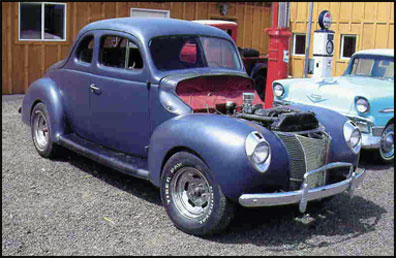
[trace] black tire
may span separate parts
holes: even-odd
[[[243,57],[258,57],[260,54],[258,50],[250,48],[243,48]]]
[[[55,157],[58,152],[60,147],[55,144],[51,136],[51,125],[49,116],[48,111],[44,103],[39,103],[34,106],[31,115],[31,121],[30,119],[31,127],[31,133],[34,146],[39,155],[45,158],[50,158]],[[39,123],[47,127],[42,130],[37,130]],[[39,121],[43,121],[42,123]],[[42,131],[40,132],[37,131]]]
[[[255,88],[257,93],[263,102],[265,100],[266,82],[266,76],[262,74],[258,74],[254,76]]]
[[[198,236],[211,235],[219,232],[225,229],[233,218],[235,211],[235,204],[228,200],[224,195],[219,186],[214,181],[211,175],[210,170],[204,162],[196,156],[188,152],[183,151],[175,154],[167,161],[162,171],[160,192],[162,201],[168,215],[177,228],[186,233]],[[188,174],[194,174],[194,179],[207,183],[206,191],[201,195],[195,200],[191,197],[191,191],[194,187],[193,182],[187,181],[183,181],[184,177],[188,177]],[[195,208],[207,211],[196,218],[193,218],[189,209]],[[194,205],[193,201],[205,203],[203,194],[207,197],[206,204]],[[188,202],[182,200],[178,196],[187,196]],[[183,194],[177,194],[179,192],[174,189],[183,189]],[[177,188],[179,184],[184,188]],[[201,187],[199,191],[204,190]],[[198,196],[193,194],[195,198]],[[198,188],[197,186],[194,191]]]
[[[384,130],[381,137],[381,142],[380,147],[377,151],[376,156],[377,154],[377,161],[384,164],[389,164],[394,162],[394,123],[390,123]],[[391,144],[392,148],[391,146],[390,148],[390,144],[385,141],[390,137],[391,138],[393,143]],[[391,152],[385,150],[389,150],[389,147],[391,150]]]

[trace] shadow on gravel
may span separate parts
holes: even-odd
[[[129,193],[137,197],[154,204],[158,205],[162,205],[159,192],[150,182],[127,175],[100,164],[85,157],[81,155],[64,148],[62,148],[62,152],[60,157],[54,158],[53,161],[62,162],[67,162],[72,165],[89,174],[121,190]]]
[[[302,216],[299,212],[297,206],[287,206],[249,209],[241,207],[237,210],[235,217],[226,231],[214,236],[204,238],[210,241],[229,244],[252,244],[258,246],[264,246],[269,250],[275,251],[296,250],[331,246],[375,230],[376,225],[386,210],[372,202],[358,196],[352,199],[346,194],[339,194],[324,205],[308,203],[308,216]],[[159,191],[150,183],[118,172],[68,150],[64,149],[64,153],[61,158],[53,159],[57,162],[67,162],[93,176],[117,188],[156,205],[161,205]],[[322,241],[316,240],[319,235]]]
[[[330,201],[324,205],[309,203],[307,212],[309,215],[304,216],[299,213],[297,206],[274,207],[253,209],[240,208],[230,226],[224,234],[213,236],[206,239],[221,243],[234,244],[251,244],[259,246],[265,246],[269,250],[275,251],[296,250],[331,246],[343,242],[347,240],[375,230],[375,226],[386,211],[386,210],[372,202],[357,196],[352,199],[346,194],[342,194],[335,197]],[[317,241],[317,236],[320,236],[321,241]]]
[[[386,164],[382,163],[374,158],[376,154],[375,151],[362,150],[360,155],[359,166],[359,167],[364,168],[371,170],[386,170],[392,167],[394,167],[394,163],[390,163]]]

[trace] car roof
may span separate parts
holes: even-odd
[[[88,31],[95,30],[113,30],[125,32],[132,34],[143,42],[148,40],[156,36],[170,35],[187,34],[193,35],[196,34],[221,37],[224,38],[231,39],[227,33],[214,27],[207,26],[199,23],[176,19],[164,18],[135,18],[128,17],[124,18],[119,18],[100,20],[87,25],[80,30],[78,37]]]
[[[371,55],[376,55],[389,56],[394,57],[394,49],[365,49],[367,50],[362,50],[355,53],[353,54],[356,55],[360,54]]]

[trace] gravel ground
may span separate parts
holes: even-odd
[[[296,207],[290,207],[254,209],[239,209],[229,228],[223,234],[205,238],[201,238],[188,235],[176,229],[168,218],[164,209],[161,205],[159,191],[149,183],[116,172],[76,154],[66,151],[63,158],[54,160],[43,159],[36,153],[31,140],[29,127],[23,124],[17,111],[21,104],[21,96],[2,97],[2,255],[9,255],[390,255],[394,256],[394,167],[376,165],[369,162],[370,156],[363,157],[361,165],[369,170],[363,188],[356,191],[356,195],[352,200],[345,194],[338,195],[323,207],[314,207],[309,205],[309,215],[304,217],[299,216]]]

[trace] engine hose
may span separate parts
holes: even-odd
[[[246,119],[259,121],[266,122],[273,122],[277,120],[279,118],[271,117],[265,117],[252,114],[241,113],[237,113],[236,116],[238,118],[244,118]]]

